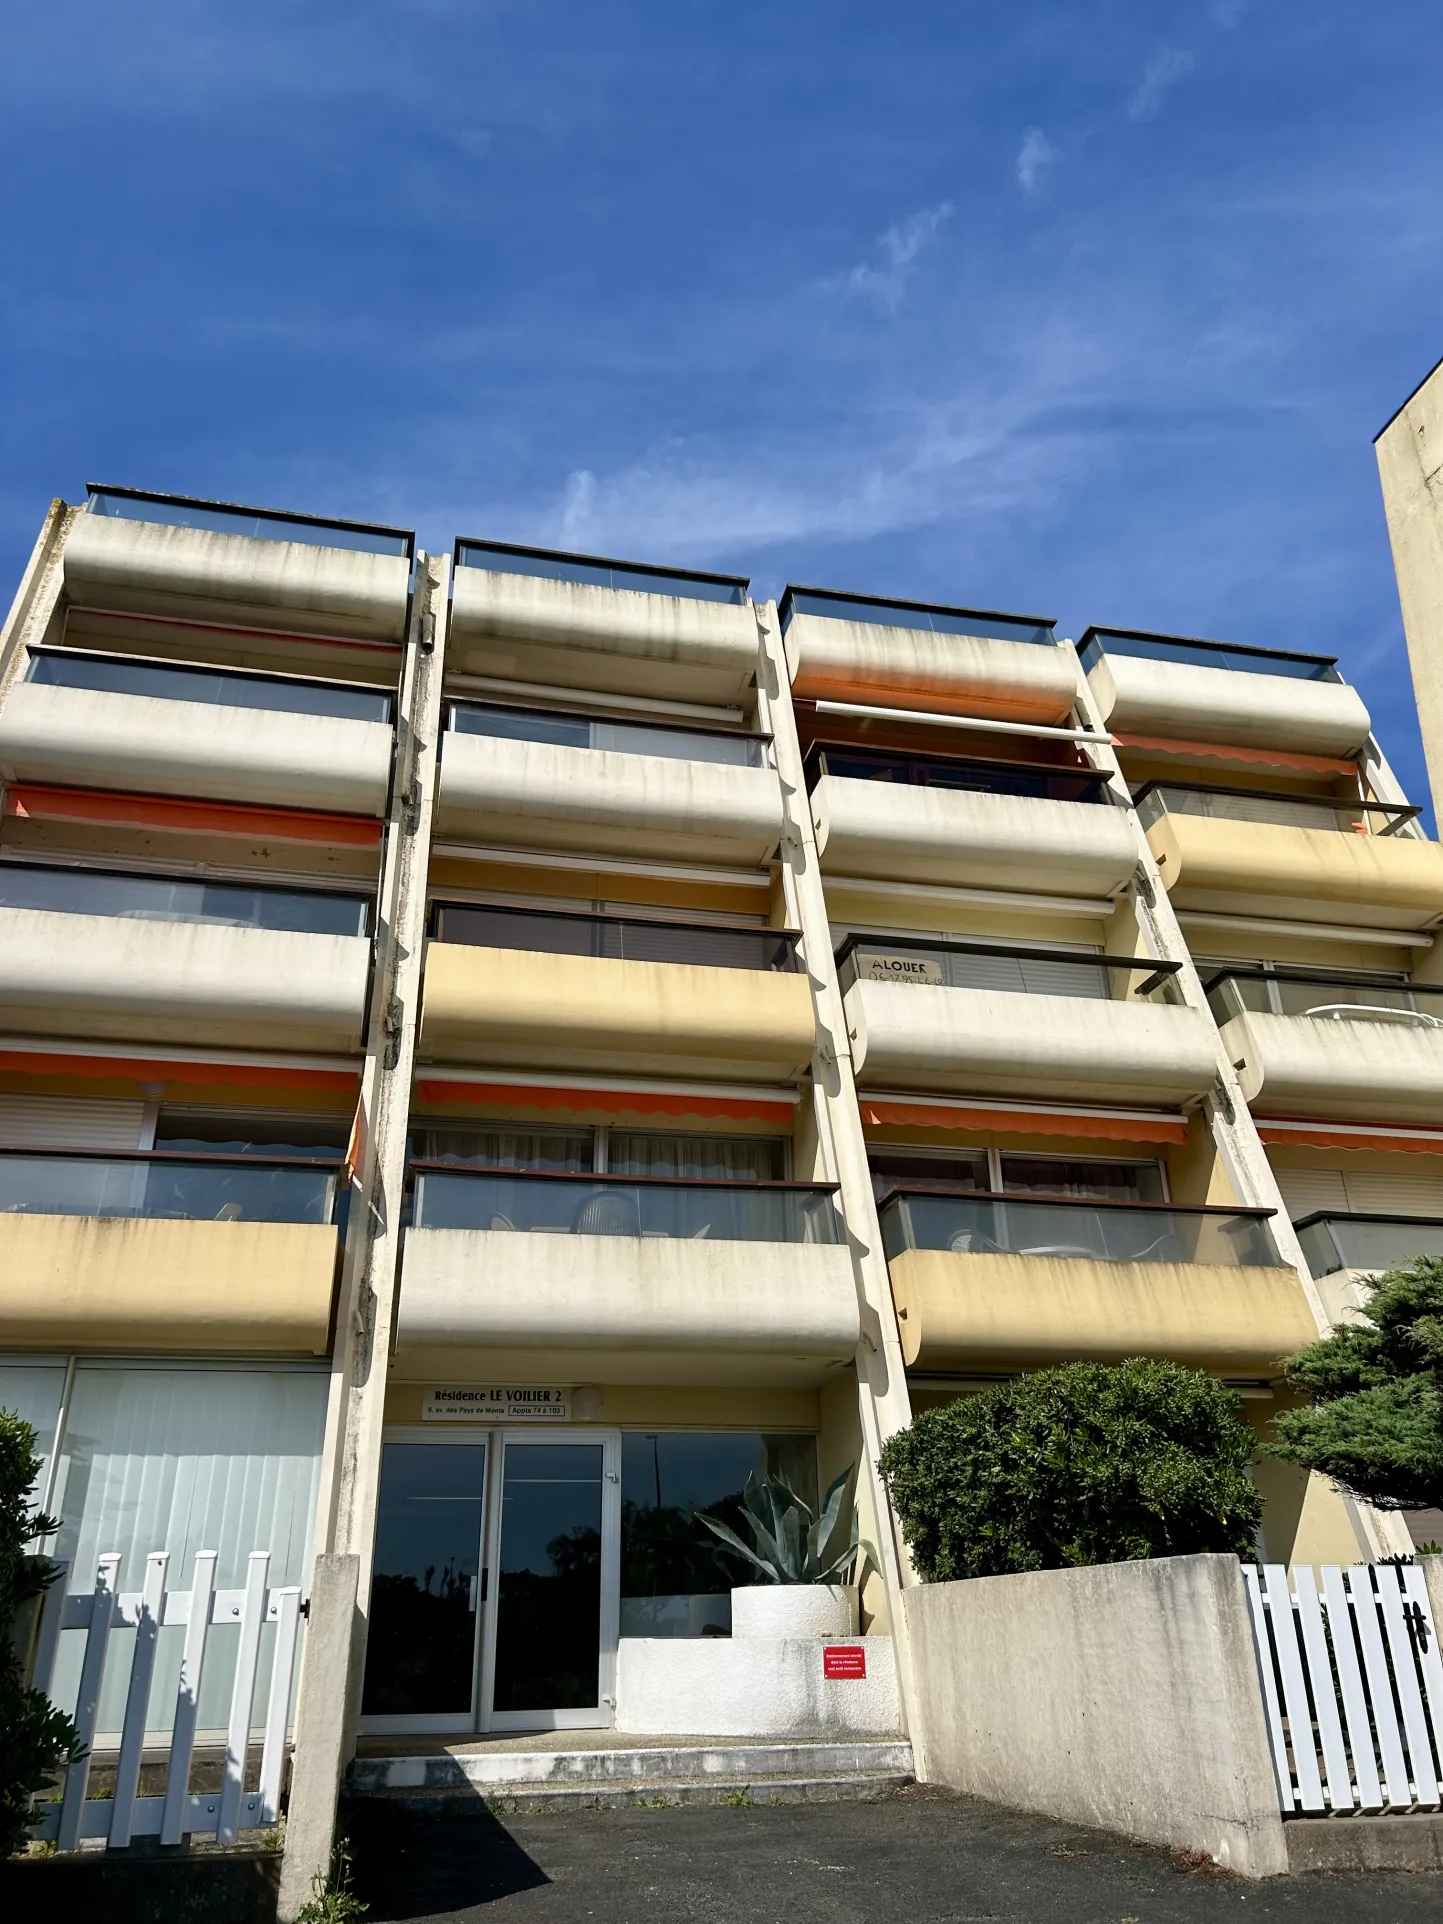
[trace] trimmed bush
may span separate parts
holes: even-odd
[[[0,1409],[0,1858],[13,1854],[29,1840],[32,1818],[29,1799],[49,1783],[61,1765],[77,1754],[76,1734],[72,1719],[53,1708],[42,1692],[25,1688],[19,1658],[11,1640],[17,1611],[52,1582],[56,1572],[45,1559],[28,1554],[29,1540],[58,1526],[30,1508],[29,1496],[40,1467],[33,1428],[11,1412]]]
[[[1236,1394],[1203,1373],[1166,1361],[1134,1358],[1118,1366],[1082,1363],[1032,1373],[923,1414],[884,1446],[880,1466],[916,1567],[925,1582],[1202,1552],[1253,1554],[1262,1505],[1246,1473],[1257,1444]]]

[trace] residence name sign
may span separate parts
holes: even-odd
[[[511,1424],[521,1422],[568,1422],[571,1414],[571,1398],[569,1390],[552,1387],[462,1387],[428,1387],[423,1395],[422,1421],[497,1422]]]
[[[913,955],[874,953],[865,953],[859,958],[861,979],[869,981],[887,981],[922,984],[932,986],[945,986],[943,966],[938,961]]]

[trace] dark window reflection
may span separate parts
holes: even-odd
[[[602,1445],[508,1444],[505,1451],[499,1575],[494,1702],[495,1712],[594,1707],[598,1703],[601,1593]]]
[[[471,1710],[479,1563],[485,1487],[485,1445],[385,1444],[383,1456],[363,1707],[366,1715],[464,1713]]]
[[[750,1542],[742,1521],[744,1485],[753,1470],[784,1477],[810,1504],[816,1501],[816,1457],[814,1437],[736,1433],[659,1433],[624,1434],[622,1451],[621,1636],[684,1637],[727,1634],[730,1629],[730,1589],[749,1584],[760,1575],[746,1560],[727,1552],[709,1530],[694,1519],[699,1508],[717,1516]]]

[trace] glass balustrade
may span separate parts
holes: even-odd
[[[351,894],[264,887],[94,869],[59,867],[0,861],[0,907],[126,919],[211,924],[238,928],[361,937],[369,931],[369,900]]]
[[[1133,800],[1142,826],[1147,829],[1168,813],[1235,822],[1354,834],[1391,835],[1420,813],[1416,807],[1336,797],[1296,795],[1244,788],[1197,786],[1167,782],[1148,782],[1138,789]]]
[[[815,744],[806,757],[805,770],[809,793],[822,776],[978,793],[1099,804],[1107,804],[1108,778],[1092,771],[954,757],[910,755],[843,745]]]
[[[1101,955],[899,936],[887,937],[849,936],[835,954],[843,993],[859,981],[1109,1000],[1171,992],[1171,980],[1181,965],[1142,958],[1111,958]]]
[[[1056,646],[1055,622],[1047,618],[1016,616],[937,605],[837,593],[820,589],[788,586],[779,607],[779,619],[784,633],[794,613],[860,624],[1051,646]]]
[[[509,707],[502,704],[451,703],[450,724],[452,732],[567,747],[745,767],[765,767],[767,738],[717,730],[687,729],[637,721],[591,716],[572,712]]]
[[[333,1220],[339,1165],[338,1159],[270,1160],[158,1154],[123,1156],[0,1149],[0,1213],[19,1214],[327,1224]]]
[[[832,1187],[788,1183],[556,1176],[535,1172],[468,1170],[415,1163],[414,1223],[417,1228],[512,1231],[534,1233],[774,1243],[837,1243],[841,1238]]]
[[[456,567],[472,568],[630,591],[740,605],[746,602],[749,579],[682,569],[672,569],[494,542],[459,540],[456,545]]]
[[[1091,669],[1102,655],[1120,655],[1186,665],[1306,680],[1337,680],[1334,657],[1129,631],[1112,631],[1089,626],[1077,646],[1084,669]]]
[[[1245,1012],[1337,1021],[1370,1022],[1420,1029],[1443,1029],[1443,988],[1418,987],[1384,979],[1373,981],[1332,977],[1322,974],[1275,974],[1259,971],[1226,971],[1206,977],[1204,985],[1214,1017],[1220,1025]]]
[[[1086,1199],[1039,1199],[897,1187],[882,1200],[880,1214],[885,1252],[890,1261],[910,1249],[947,1251],[956,1254],[1011,1254],[1050,1259],[1242,1266],[1276,1266],[1279,1260],[1266,1221],[1272,1212],[1204,1208],[1186,1209],[1144,1204],[1102,1203]]]
[[[1307,1263],[1315,1278],[1344,1269],[1379,1272],[1407,1264],[1420,1257],[1443,1258],[1443,1220],[1380,1215],[1329,1214],[1322,1212],[1301,1219],[1297,1225],[1299,1240]]]
[[[392,697],[384,691],[304,679],[175,666],[127,657],[49,649],[32,651],[26,679],[33,684],[227,707],[355,720],[389,724],[392,718]]]
[[[432,906],[432,936],[438,942],[536,952],[779,972],[797,972],[796,934],[772,929],[664,922],[647,919],[440,902]]]
[[[89,487],[89,512],[97,516],[128,519],[257,538],[410,558],[415,538],[407,532],[378,526],[206,502],[127,489]]]

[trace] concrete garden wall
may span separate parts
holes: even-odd
[[[1241,1570],[1233,1556],[1200,1555],[915,1586],[901,1596],[914,1680],[914,1748],[920,1777],[1007,1805],[1165,1845],[1204,1851],[1243,1875],[1264,1876],[1288,1870]]]

